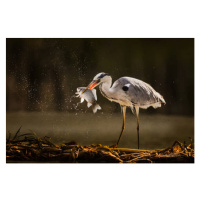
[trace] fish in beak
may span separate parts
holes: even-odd
[[[99,84],[100,80],[94,80],[85,88],[87,89],[83,90],[82,94],[88,89],[92,90],[94,88]]]

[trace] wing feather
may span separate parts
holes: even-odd
[[[140,80],[133,78],[127,77],[123,77],[119,79],[113,84],[113,90],[117,91],[121,90],[121,98],[125,97],[127,99],[133,103],[133,104],[143,106],[149,105],[157,103],[165,103],[165,101],[163,97],[157,92],[148,84]],[[128,86],[128,90],[127,91],[123,91],[122,88],[124,85]]]

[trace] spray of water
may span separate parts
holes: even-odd
[[[78,97],[75,95],[75,94],[70,97],[70,101],[68,102],[72,102],[72,98]]]
[[[80,102],[76,104],[73,104],[73,106],[76,110],[77,108],[80,103]]]

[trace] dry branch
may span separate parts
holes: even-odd
[[[149,150],[143,150],[124,148],[109,148],[108,146],[104,146],[100,144],[94,144],[87,146],[82,146],[73,141],[68,143],[63,144],[59,146],[52,143],[50,138],[45,136],[44,138],[38,138],[35,133],[30,133],[20,134],[20,127],[12,140],[10,134],[7,140],[6,149],[6,154],[7,162],[11,163],[14,162],[48,162],[81,163],[194,163],[194,144],[190,144],[187,146],[176,140],[171,147],[165,149]]]

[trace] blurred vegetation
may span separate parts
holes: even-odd
[[[123,39],[51,39],[12,39],[10,38],[6,40],[6,54],[7,78],[6,91],[7,111],[67,111],[72,112],[75,110],[70,99],[75,92],[77,87],[82,86],[87,86],[96,74],[100,72],[107,72],[112,76],[113,82],[117,79],[123,76],[128,76],[143,80],[151,85],[157,91],[163,95],[167,103],[162,109],[148,109],[147,113],[157,112],[167,114],[194,115],[194,39],[133,39],[129,38]],[[110,102],[106,99],[98,91],[98,100],[103,109],[103,112],[110,111],[117,111],[120,109],[118,104]]]

